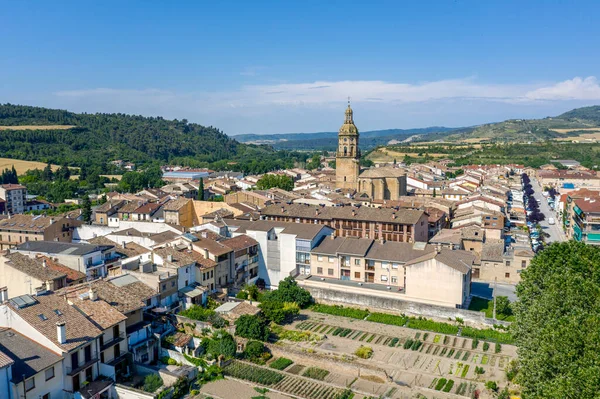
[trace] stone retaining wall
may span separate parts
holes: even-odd
[[[463,319],[466,325],[470,325],[476,327],[491,327],[495,324],[510,325],[510,323],[502,321],[486,318],[483,312],[470,311],[465,309],[459,309],[402,300],[396,296],[387,296],[383,293],[372,294],[361,292],[357,292],[357,289],[351,290],[344,287],[337,289],[316,286],[316,284],[306,284],[302,287],[308,290],[316,301],[323,304],[351,306],[390,313],[401,314],[405,314],[411,316],[423,316],[428,318],[439,319],[439,321],[448,321],[449,318],[454,320],[458,317]]]

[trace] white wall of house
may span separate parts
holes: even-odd
[[[63,350],[58,345],[58,340],[51,340],[47,338],[22,319],[17,313],[13,312],[9,306],[5,305],[0,305],[0,327],[6,327],[11,328],[41,345],[59,354],[63,354]]]
[[[24,393],[24,388],[23,383],[17,375],[13,377],[19,381],[18,383],[11,383],[12,399],[22,399],[25,394],[27,398],[33,398],[38,399],[49,393],[51,398],[62,398],[64,394],[63,390],[64,384],[62,360],[61,360],[50,367],[39,372],[26,380],[29,381],[32,377],[34,380],[34,388]],[[54,377],[46,380],[46,370],[54,368]]]
[[[457,305],[462,305],[464,301],[469,294],[469,283],[465,287],[464,280],[464,274],[434,259],[432,259],[406,267],[406,296],[419,298],[428,302],[453,307]]]

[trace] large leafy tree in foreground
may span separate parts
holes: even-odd
[[[532,260],[531,265],[521,274],[522,282],[516,287],[519,301],[515,303],[516,322],[514,326],[521,368],[517,380],[523,388],[523,398],[532,399],[564,398],[577,399],[600,398],[600,248],[571,241],[549,246]]]

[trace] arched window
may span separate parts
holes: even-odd
[[[346,176],[344,176],[344,182],[346,182]]]
[[[347,154],[347,147],[344,147],[344,156],[348,155]]]

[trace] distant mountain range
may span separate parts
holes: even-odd
[[[540,119],[514,119],[475,126],[454,128],[444,127],[433,127],[410,129],[391,129],[360,132],[360,146],[366,151],[374,147],[408,141],[417,142],[441,141],[458,142],[464,141],[475,142],[531,142],[565,138],[575,138],[582,135],[598,134],[600,140],[600,106],[591,106],[574,109],[557,116]],[[321,132],[317,133],[248,134],[236,135],[235,139],[243,143],[260,144],[267,144],[277,149],[312,150],[334,150],[337,145],[337,132]]]
[[[542,141],[560,138],[574,137],[595,132],[600,133],[600,106],[590,106],[571,110],[555,117],[548,117],[541,119],[513,119],[505,121],[458,129],[440,133],[433,133],[421,136],[419,141],[432,141],[436,140],[451,141],[486,141],[515,142]]]
[[[267,144],[272,146],[277,149],[320,150],[334,150],[337,146],[337,132],[319,132],[317,133],[292,133],[270,134],[245,134],[233,136],[233,138],[243,143],[260,144]],[[411,139],[414,136],[420,136],[434,133],[437,134],[446,134],[455,130],[457,128],[439,127],[426,127],[428,128],[404,129],[391,129],[360,132],[360,144],[363,149],[368,149],[379,145],[383,145],[387,144],[391,141],[402,141]]]

